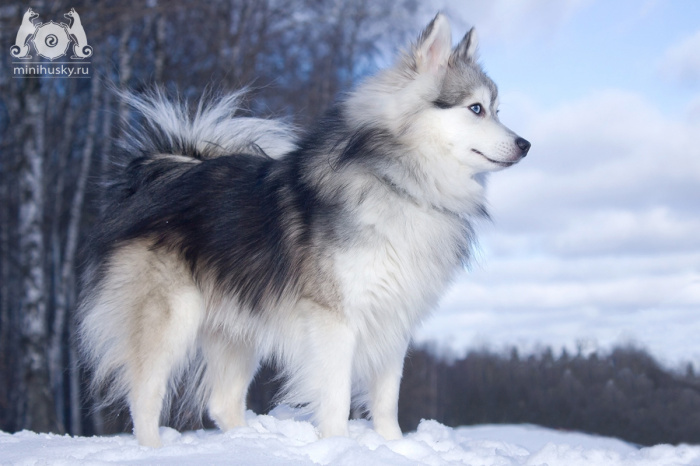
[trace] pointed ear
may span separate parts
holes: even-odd
[[[476,60],[478,40],[475,28],[471,28],[457,46],[452,53],[449,60],[449,64],[453,66],[457,63],[474,63]]]
[[[451,29],[447,19],[443,14],[439,13],[428,25],[421,34],[415,47],[413,53],[418,73],[428,72],[437,73],[441,68],[446,66],[450,55],[451,47]]]

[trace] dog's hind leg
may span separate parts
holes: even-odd
[[[193,281],[189,269],[177,257],[162,251],[153,250],[148,242],[138,241],[122,247],[113,254],[101,285],[100,304],[92,314],[88,328],[96,345],[102,345],[100,364],[102,372],[118,371],[119,391],[126,394],[137,439],[142,446],[160,447],[158,428],[164,399],[173,373],[185,366],[188,354],[195,344],[203,314],[203,298]]]
[[[168,290],[170,296],[165,296],[155,293],[142,307],[143,330],[138,343],[139,362],[128,369],[130,383],[128,399],[136,436],[140,445],[157,447],[161,445],[158,430],[163,403],[173,372],[182,366],[196,338],[202,313],[202,297],[194,287],[188,289]]]
[[[245,425],[246,398],[248,387],[259,365],[259,357],[252,345],[242,342],[233,342],[220,332],[206,332],[202,339],[202,349],[206,365],[205,382],[209,391],[208,412],[219,428],[225,431],[237,427]]]

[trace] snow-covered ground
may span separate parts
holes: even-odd
[[[108,437],[75,437],[24,432],[14,434],[0,433],[0,465],[92,465],[115,464],[181,465],[237,464],[246,465],[385,465],[564,465],[568,466],[585,465],[683,465],[700,464],[700,447],[662,445],[641,449],[619,440],[570,432],[562,432],[529,425],[488,425],[453,429],[432,421],[422,421],[416,432],[407,433],[401,441],[385,441],[374,432],[367,421],[350,421],[350,438],[320,439],[311,424],[286,407],[279,407],[269,415],[248,414],[248,426],[225,433],[213,431],[178,432],[169,428],[161,428],[165,446],[158,450],[138,446],[133,436],[127,435]]]

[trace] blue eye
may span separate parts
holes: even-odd
[[[481,104],[474,104],[470,106],[469,109],[477,115],[479,115],[482,113],[482,109]]]

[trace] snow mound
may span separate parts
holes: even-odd
[[[278,407],[269,415],[248,414],[248,426],[225,432],[203,430],[181,433],[169,428],[161,428],[164,445],[162,449],[152,449],[138,446],[133,435],[104,437],[74,437],[25,431],[14,434],[0,433],[0,464],[25,465],[101,465],[112,464],[185,465],[239,464],[252,465],[397,465],[566,465],[601,465],[612,466],[672,464],[677,465],[700,464],[700,446],[658,446],[640,449],[619,440],[569,432],[562,432],[529,425],[492,425],[471,427],[449,428],[435,421],[422,421],[417,430],[396,441],[386,441],[373,431],[369,422],[362,420],[350,421],[350,436],[320,439],[313,425],[293,410],[285,407]]]

